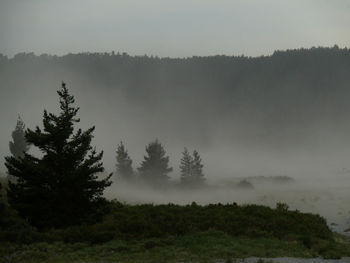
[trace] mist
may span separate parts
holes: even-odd
[[[348,100],[350,79],[346,69],[350,69],[348,49],[318,48],[275,52],[273,55],[253,58],[217,56],[212,57],[177,59],[150,57],[133,57],[126,54],[106,53],[93,53],[71,54],[62,57],[46,55],[19,54],[12,58],[3,57],[0,61],[0,73],[2,81],[0,110],[2,118],[0,142],[1,158],[10,155],[8,145],[19,113],[28,128],[42,127],[42,115],[44,109],[55,113],[59,112],[57,92],[63,80],[75,98],[81,121],[78,126],[84,129],[95,126],[93,145],[104,152],[103,163],[107,174],[113,172],[113,185],[106,190],[105,197],[128,203],[169,203],[188,204],[194,202],[201,204],[236,202],[240,204],[254,203],[275,206],[277,202],[285,202],[293,209],[318,213],[327,218],[329,224],[341,233],[349,224],[349,201],[350,171],[349,162],[350,150],[348,113],[349,109]],[[158,188],[140,184],[129,184],[118,179],[115,173],[116,149],[119,142],[123,141],[133,162],[133,169],[138,169],[145,154],[145,146],[156,138],[162,143],[174,169],[170,175],[170,186]],[[182,189],[179,185],[180,177],[179,166],[183,147],[199,150],[204,166],[205,186],[194,189]],[[279,176],[292,178],[293,182],[280,184],[256,178],[273,178]],[[238,189],[235,184],[246,179],[253,185],[253,189]],[[7,171],[2,162],[1,170],[4,177]],[[29,152],[40,154],[33,146]]]
[[[21,115],[27,127],[32,129],[41,124],[43,111],[58,112],[57,91],[62,81],[66,82],[80,109],[81,128],[96,126],[94,142],[98,149],[104,150],[104,163],[107,171],[114,172],[116,145],[123,140],[136,168],[145,154],[145,145],[156,138],[163,143],[174,168],[173,179],[179,178],[177,172],[182,150],[186,147],[199,150],[205,165],[205,173],[208,180],[253,175],[287,175],[300,178],[311,177],[327,177],[349,167],[348,163],[350,144],[348,139],[350,128],[346,113],[349,108],[347,101],[349,78],[343,66],[350,67],[346,58],[349,54],[348,50],[320,49],[316,51],[306,51],[307,55],[318,57],[322,62],[303,65],[305,59],[299,57],[304,51],[277,54],[264,58],[214,57],[177,60],[97,54],[70,55],[63,57],[50,57],[18,54],[15,58],[1,60],[2,93],[0,108],[2,115],[1,146],[0,151],[2,156],[9,155],[8,144],[10,135],[16,124],[17,114]],[[335,58],[331,64],[327,59],[329,54]],[[282,64],[282,69],[277,72],[274,66]],[[298,65],[299,69],[297,76],[293,71]],[[318,67],[315,72],[308,70],[312,67]],[[339,52],[344,53],[344,58],[339,56]],[[317,77],[313,84],[310,79]],[[297,65],[290,64],[296,60]]]

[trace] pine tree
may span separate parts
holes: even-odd
[[[185,184],[186,184],[190,183],[191,179],[193,162],[193,158],[192,157],[188,151],[187,148],[184,148],[184,150],[182,153],[183,156],[182,157],[180,166],[181,178],[181,182]]]
[[[2,199],[2,185],[0,182],[0,229],[2,228],[4,217],[3,212],[5,208],[5,205]]]
[[[156,140],[146,146],[146,150],[147,156],[144,156],[144,161],[142,161],[141,166],[138,170],[142,179],[150,183],[160,183],[165,182],[170,178],[167,174],[174,170],[169,166],[169,158],[166,153],[162,145]]]
[[[128,154],[127,150],[126,150],[124,145],[121,141],[119,145],[118,145],[116,153],[117,153],[116,160],[117,160],[116,167],[116,172],[117,176],[123,180],[128,181],[130,181],[134,179],[134,172],[132,166],[132,161]]]
[[[98,180],[97,174],[104,171],[103,165],[101,161],[104,152],[97,153],[90,145],[95,127],[83,131],[79,129],[74,132],[74,124],[80,121],[76,116],[79,108],[73,107],[74,97],[68,93],[66,86],[62,82],[62,88],[58,92],[61,112],[57,116],[44,110],[43,121],[43,131],[37,126],[35,131],[27,129],[25,136],[27,142],[32,144],[40,150],[42,154],[40,158],[26,153],[23,158],[18,159],[12,156],[6,157],[6,166],[10,175],[14,176],[17,180],[17,184],[9,183],[8,200],[12,207],[16,209],[22,217],[26,218],[31,224],[40,228],[51,227],[59,227],[97,220],[98,213],[106,202],[102,195],[105,188],[111,184],[110,180],[111,174],[104,179]]]
[[[17,123],[15,129],[12,133],[13,143],[11,140],[9,143],[9,148],[11,153],[15,158],[19,158],[24,156],[24,152],[25,154],[29,149],[29,145],[27,142],[25,138],[25,125],[20,116],[18,116]]]
[[[200,184],[204,182],[205,180],[203,172],[203,166],[201,158],[199,154],[196,150],[194,150],[193,155],[193,162],[192,171],[192,175],[191,175],[193,179],[191,180],[194,182],[196,182],[196,184]]]

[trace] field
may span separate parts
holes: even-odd
[[[306,258],[319,257],[335,259],[350,255],[350,243],[346,237],[332,232],[330,221],[316,214],[301,212],[294,207],[300,203],[304,204],[303,210],[323,211],[315,209],[315,204],[327,200],[325,210],[330,205],[340,201],[339,196],[334,197],[319,193],[319,199],[315,199],[316,193],[309,193],[309,198],[299,193],[298,198],[293,198],[292,185],[287,192],[281,184],[274,190],[264,188],[267,194],[261,189],[234,189],[229,184],[225,188],[220,186],[222,197],[229,191],[233,191],[237,200],[241,203],[245,200],[262,204],[256,205],[231,203],[204,204],[203,200],[198,200],[198,196],[203,196],[203,191],[207,192],[209,196],[217,191],[217,186],[207,186],[201,189],[191,189],[183,190],[180,196],[183,198],[190,197],[202,204],[193,203],[187,205],[184,199],[182,204],[170,204],[163,198],[167,204],[143,204],[136,200],[129,204],[111,200],[106,207],[106,213],[102,221],[92,225],[74,226],[62,229],[49,229],[38,231],[18,216],[16,212],[6,205],[2,212],[0,236],[0,262],[159,262],[211,262],[222,260],[229,262],[235,258],[258,257],[299,257]],[[129,187],[128,195],[145,194],[147,190],[154,193],[148,197],[155,200],[166,193],[168,198],[174,197],[175,192],[179,194],[179,188],[172,186],[168,189],[158,190],[146,188],[136,190]],[[272,205],[272,201],[281,200],[284,192],[284,198],[293,208],[289,208],[287,204],[278,202]],[[123,199],[123,191],[119,191],[119,199]],[[219,201],[221,196],[214,195]]]
[[[314,249],[307,249],[301,242],[289,241],[284,241],[273,238],[260,238],[234,237],[219,231],[208,231],[182,236],[162,238],[135,239],[131,240],[113,240],[102,244],[78,243],[65,243],[61,242],[49,243],[36,243],[29,245],[20,245],[9,244],[5,246],[1,246],[1,254],[4,262],[46,262],[50,263],[77,262],[213,262],[216,260],[224,260],[227,262],[234,258],[242,258],[251,256],[262,257],[280,257],[284,256],[295,257],[316,257],[321,253],[327,258],[339,258],[339,256],[349,254],[349,246],[323,241],[318,244],[318,251]]]

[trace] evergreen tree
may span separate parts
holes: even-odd
[[[24,156],[24,152],[25,154],[29,149],[29,145],[27,142],[25,138],[25,125],[20,116],[18,116],[17,123],[15,129],[12,133],[13,143],[11,140],[9,143],[9,148],[11,153],[15,158],[19,158]]]
[[[203,172],[203,166],[201,158],[199,154],[196,150],[194,150],[193,155],[193,162],[192,171],[192,175],[191,175],[193,179],[192,180],[198,184],[203,183],[205,180]]]
[[[169,158],[166,153],[162,145],[156,140],[146,146],[146,150],[147,156],[144,156],[144,161],[142,161],[141,166],[138,170],[142,179],[148,182],[153,183],[161,183],[167,181],[169,178],[167,174],[173,170],[169,165]]]
[[[0,182],[0,229],[2,228],[4,217],[3,212],[5,208],[5,205],[2,199],[2,185]]]
[[[4,198],[4,194],[3,191],[4,193],[3,187],[4,187],[0,182],[0,229],[2,229],[2,228],[5,224],[5,223],[8,219],[5,214],[5,210],[6,206]]]
[[[181,182],[185,185],[190,186],[194,186],[199,185],[204,182],[205,178],[202,170],[203,170],[203,166],[201,158],[199,154],[195,149],[192,156],[191,156],[188,151],[186,147],[183,153],[183,157],[182,157],[180,166],[181,176]]]
[[[43,121],[43,132],[37,125],[36,130],[27,129],[25,136],[27,142],[32,144],[41,151],[43,157],[39,158],[26,153],[23,158],[16,158],[12,156],[6,157],[6,166],[10,175],[14,176],[17,180],[17,184],[9,183],[8,200],[12,207],[16,209],[22,217],[26,218],[31,224],[40,228],[51,227],[61,227],[96,220],[106,201],[102,196],[104,189],[111,184],[110,180],[111,174],[104,179],[98,180],[97,174],[104,171],[103,165],[101,161],[104,152],[97,153],[90,145],[95,127],[83,131],[79,129],[74,132],[74,124],[80,121],[76,116],[79,108],[73,107],[74,97],[68,93],[66,86],[62,82],[62,88],[58,92],[61,112],[57,116],[44,110]]]
[[[181,182],[187,184],[191,181],[193,161],[193,159],[189,152],[188,152],[187,148],[184,148],[184,150],[182,153],[183,156],[182,157],[180,166],[181,178]]]
[[[121,141],[119,145],[118,145],[116,153],[117,153],[116,160],[117,158],[116,169],[116,173],[118,177],[124,180],[129,181],[133,179],[134,179],[134,174],[132,166],[132,161],[128,154],[127,150],[126,150],[124,145]]]

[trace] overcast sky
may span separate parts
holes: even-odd
[[[132,55],[151,55],[181,57],[196,55],[212,55],[216,54],[237,55],[243,54],[253,56],[272,53],[276,49],[282,49],[317,46],[332,46],[337,43],[340,47],[350,46],[350,0],[195,0],[47,0],[0,0],[0,53],[11,56],[19,52],[27,52],[61,54],[90,51],[95,52],[115,51],[126,52]]]

